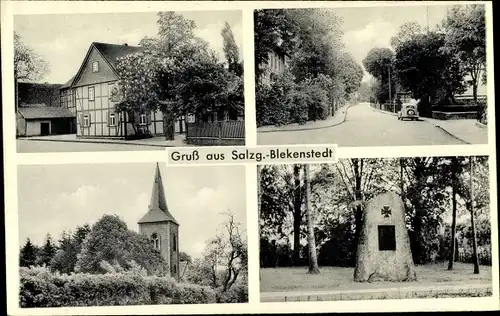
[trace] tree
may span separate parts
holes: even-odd
[[[268,64],[269,53],[278,47],[286,53],[291,55],[297,43],[296,33],[298,30],[289,14],[290,10],[278,9],[268,9],[264,10],[254,10],[254,58],[255,76],[257,84],[260,83],[264,69],[264,66]]]
[[[91,230],[82,245],[75,268],[75,272],[100,273],[104,273],[107,271],[103,266],[103,262],[126,269],[134,267],[134,262],[143,268],[150,274],[160,275],[168,271],[168,265],[164,260],[158,250],[154,249],[150,242],[145,237],[127,229],[126,225],[117,215],[105,215],[93,225]]]
[[[63,232],[60,239],[58,243],[58,249],[51,262],[50,265],[51,270],[55,270],[64,273],[68,274],[75,271],[75,267],[78,259],[77,257],[81,250],[83,242],[91,230],[90,226],[86,224],[82,226],[78,226],[73,234],[69,232]]]
[[[479,274],[479,263],[477,249],[477,242],[475,222],[474,205],[474,193],[473,175],[474,157],[469,157],[470,171],[470,180],[469,187],[470,193],[469,202],[471,222],[473,249],[474,272],[474,274]]]
[[[23,42],[21,36],[14,31],[14,75],[16,80],[21,81],[36,81],[42,78],[42,77],[48,70],[48,63],[30,47]]]
[[[309,262],[309,268],[308,273],[313,274],[318,274],[320,273],[317,259],[315,238],[314,231],[313,220],[311,212],[312,212],[311,203],[311,191],[309,175],[310,171],[309,172],[310,167],[307,163],[304,168],[304,178],[306,194],[305,193],[306,206],[307,226],[308,236]]]
[[[243,74],[243,65],[239,59],[239,49],[236,43],[231,27],[226,21],[223,30],[222,28],[221,34],[223,38],[223,49],[226,59],[228,66],[229,71],[235,74],[236,76],[241,77]]]
[[[38,258],[38,261],[40,265],[49,266],[55,254],[56,254],[57,248],[54,244],[52,240],[51,234],[47,234],[43,245],[40,250]]]
[[[394,58],[394,52],[387,48],[372,48],[362,62],[366,71],[372,75],[380,84],[377,88],[376,96],[378,100],[378,102],[383,103],[390,99],[392,99],[395,92],[395,82],[392,77],[392,65]],[[391,95],[389,95],[389,90],[391,91]],[[391,81],[389,78],[391,73]],[[391,86],[389,89],[389,81]]]
[[[403,44],[408,41],[412,40],[418,35],[423,33],[421,26],[416,22],[414,21],[410,21],[405,23],[399,27],[398,32],[395,36],[390,38],[390,43],[393,49],[396,50]]]
[[[449,104],[455,104],[454,95],[465,91],[463,80],[463,73],[460,68],[460,64],[454,56],[441,49],[445,42],[445,38],[443,34],[432,32],[425,34],[416,34],[411,38],[400,44],[396,50],[396,57],[394,63],[394,67],[397,73],[398,82],[406,91],[410,92],[415,99],[427,100],[432,99],[439,103],[445,101]]]
[[[443,22],[443,26],[446,32],[443,50],[455,56],[459,61],[464,70],[470,77],[469,83],[473,89],[473,93],[474,101],[477,102],[477,89],[481,76],[481,72],[485,70],[486,56],[485,6],[482,4],[478,5],[458,5],[451,8]]]
[[[240,224],[235,221],[233,213],[223,213],[227,216],[227,220],[220,225],[221,229],[216,236],[206,241],[206,247],[201,261],[196,261],[196,271],[191,272],[188,279],[199,284],[209,284],[213,289],[220,288],[220,292],[227,292],[236,283],[238,279],[247,279],[244,275],[247,271],[248,267],[247,247],[242,232],[240,232]]]
[[[36,264],[37,254],[37,247],[33,244],[29,238],[27,238],[25,245],[21,248],[20,253],[20,266],[23,267],[28,267],[33,266]]]
[[[452,220],[450,248],[451,248],[450,256],[448,266],[448,270],[453,270],[454,263],[455,259],[456,241],[456,228],[457,206],[458,182],[458,176],[460,165],[457,157],[451,157],[451,164],[450,168],[451,174],[452,199]]]

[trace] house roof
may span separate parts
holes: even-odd
[[[62,85],[61,86],[59,89],[62,89],[69,88],[72,84],[76,76],[73,76],[72,78]]]
[[[63,107],[51,107],[39,104],[35,105],[32,105],[24,107],[19,107],[18,112],[23,118],[28,119],[39,119],[60,118],[68,118],[75,117],[75,114]]]
[[[158,164],[157,163],[155,174],[151,197],[148,213],[141,218],[138,222],[139,224],[143,223],[147,223],[162,222],[169,221],[179,225],[178,223],[169,211],[167,206],[163,184]]]
[[[144,51],[144,48],[139,46],[130,46],[127,44],[121,44],[123,45],[106,43],[96,42],[92,42],[82,63],[78,71],[74,77],[73,77],[61,87],[61,89],[71,87],[78,79],[86,64],[92,50],[92,48],[96,48],[96,49],[103,58],[109,65],[115,74],[118,76],[116,72],[116,63],[118,58],[123,57],[127,55]]]
[[[111,66],[116,71],[116,62],[117,58],[123,57],[127,55],[144,51],[144,48],[139,46],[130,46],[126,44],[121,45],[96,42],[91,43],[101,54]]]

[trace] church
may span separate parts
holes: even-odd
[[[170,271],[170,275],[178,281],[180,280],[180,270],[179,242],[178,238],[179,234],[179,224],[172,215],[168,209],[161,175],[158,163],[157,162],[148,212],[138,221],[139,229],[139,233],[147,237],[155,249],[159,250],[162,256],[169,265]]]

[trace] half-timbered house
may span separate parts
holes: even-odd
[[[131,54],[143,52],[143,47],[93,42],[90,46],[86,55],[76,75],[60,88],[61,104],[76,114],[77,121],[76,123],[77,137],[93,137],[126,138],[147,135],[159,136],[164,135],[164,117],[161,111],[152,112],[148,111],[132,113],[117,112],[115,108],[119,101],[117,96],[119,78],[116,68],[118,58]],[[182,118],[175,122],[174,128],[176,133],[183,133],[185,129],[185,122]]]

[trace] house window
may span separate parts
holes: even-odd
[[[151,236],[151,241],[150,239],[151,244],[155,249],[160,250],[160,239],[157,233],[153,233]]]
[[[89,96],[88,95],[89,101],[94,101],[95,99],[95,89],[93,86],[88,88],[88,92]]]
[[[71,103],[70,101],[72,107],[76,106],[76,89],[72,89],[71,92],[71,99],[72,97]]]
[[[110,113],[109,116],[108,122],[108,126],[116,126],[116,118],[115,113]]]
[[[96,73],[97,72],[99,71],[99,63],[98,61],[94,61],[92,64],[92,72]]]
[[[88,114],[86,115],[84,115],[83,120],[83,126],[85,127],[89,127],[90,125],[90,115]]]
[[[147,115],[145,114],[140,114],[139,119],[139,124],[142,125],[147,125]]]

